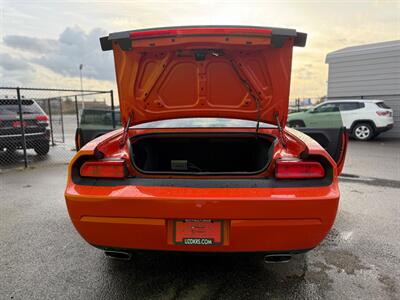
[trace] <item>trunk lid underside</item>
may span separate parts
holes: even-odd
[[[104,51],[113,49],[120,102],[121,118],[124,125],[130,116],[132,124],[136,124],[159,120],[190,117],[221,117],[245,119],[277,124],[277,114],[282,127],[286,122],[288,107],[292,53],[293,45],[304,46],[306,36],[293,30],[256,27],[212,27],[188,27],[153,29],[116,33],[100,39]]]

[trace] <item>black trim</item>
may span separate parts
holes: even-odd
[[[307,33],[298,32],[296,37],[295,38],[294,42],[294,46],[303,47],[307,46],[306,45],[307,37]]]
[[[112,50],[112,41],[108,39],[110,38],[107,36],[103,37],[100,37],[100,43],[102,51],[105,51]]]
[[[324,179],[283,179],[279,180],[274,178],[269,178],[257,179],[253,178],[249,179],[209,179],[187,178],[153,178],[133,177],[122,179],[101,179],[76,177],[72,179],[75,184],[93,186],[126,186],[130,185],[135,186],[173,187],[192,188],[265,188],[308,187],[329,186],[332,182],[332,173],[330,172]]]
[[[303,47],[306,45],[307,35],[306,33],[298,32],[294,29],[280,28],[260,26],[249,26],[241,25],[237,26],[233,25],[228,26],[220,25],[211,25],[207,26],[201,25],[199,26],[186,26],[164,27],[159,27],[142,29],[132,30],[120,32],[111,33],[107,36],[100,38],[100,42],[102,50],[105,51],[112,50],[112,41],[117,41],[119,45],[122,49],[126,51],[131,49],[131,43],[130,32],[140,32],[153,30],[166,29],[173,29],[196,28],[225,28],[229,27],[236,28],[244,28],[267,29],[272,29],[272,43],[273,47],[278,48],[282,46],[285,40],[289,37],[294,37],[294,46]]]
[[[375,130],[375,134],[379,134],[383,132],[385,132],[393,128],[394,126],[394,124],[390,124],[384,127],[376,127]]]

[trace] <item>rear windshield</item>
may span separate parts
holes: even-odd
[[[195,128],[204,127],[211,128],[209,127],[224,128],[256,128],[257,122],[255,121],[238,119],[224,118],[184,118],[180,119],[172,119],[157,121],[150,122],[133,126],[133,128]],[[260,128],[276,128],[276,126],[267,123],[261,122],[259,123]]]
[[[0,113],[3,114],[18,114],[19,112],[19,108],[17,100],[10,100],[6,99],[4,100],[0,100]],[[23,115],[24,114],[41,114],[43,113],[39,105],[33,101],[31,100],[22,100],[21,107]]]
[[[383,102],[379,102],[375,104],[378,106],[378,107],[386,109],[390,109],[390,107]]]

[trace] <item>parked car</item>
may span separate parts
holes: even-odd
[[[82,147],[88,142],[106,133],[121,127],[121,121],[119,108],[114,109],[114,117],[111,109],[83,109],[81,113],[80,122],[80,126],[76,129],[75,139],[76,149],[78,150]]]
[[[33,100],[25,99],[21,101],[21,107],[23,123],[21,124],[19,109],[18,100],[14,99],[0,99],[0,151],[5,150],[11,153],[18,149],[23,149],[23,143],[22,128],[23,126],[25,131],[26,149],[34,149],[35,152],[40,155],[46,155],[49,151],[49,138],[50,134],[48,117],[38,104]]]
[[[114,110],[114,125],[113,122],[113,117],[111,109],[83,109],[81,112],[80,122],[80,126],[86,128],[90,127],[93,128],[102,128],[100,129],[110,128],[121,127],[120,112],[118,108]]]
[[[123,128],[111,131],[87,142],[70,162],[65,196],[69,214],[76,229],[87,242],[104,251],[109,257],[129,259],[134,249],[200,252],[265,252],[267,261],[287,261],[292,255],[305,252],[317,246],[325,237],[334,223],[339,201],[338,177],[343,167],[348,135],[342,127],[307,130],[313,139],[297,130],[285,127],[288,111],[292,46],[305,46],[306,35],[295,30],[258,27],[208,27],[184,27],[138,30],[112,34],[101,39],[102,50],[114,50],[120,105],[120,111]],[[326,151],[317,141],[324,144]]]
[[[335,124],[342,122],[353,138],[360,140],[365,141],[377,136],[381,133],[390,130],[393,126],[394,122],[393,117],[393,110],[381,100],[372,100],[358,99],[356,100],[346,100],[326,101],[304,112],[295,113],[291,113],[288,118],[288,125],[291,127],[315,127],[319,128],[324,127],[329,127]]]

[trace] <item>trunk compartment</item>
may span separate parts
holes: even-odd
[[[275,137],[263,134],[247,133],[204,133],[193,134],[162,133],[138,136],[131,139],[131,159],[135,168],[142,173],[161,174],[169,174],[214,175],[248,175],[260,173],[266,169],[270,163],[272,156]]]

